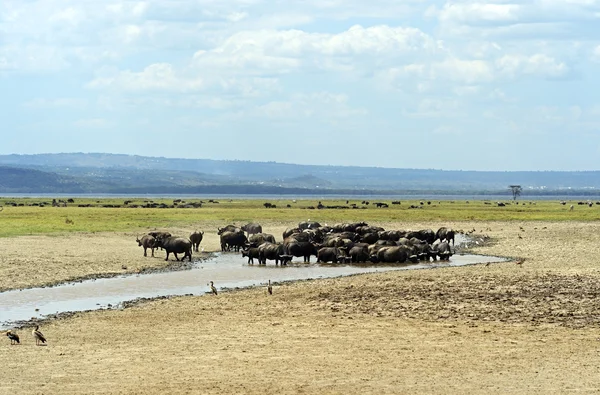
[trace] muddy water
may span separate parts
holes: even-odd
[[[237,254],[218,254],[211,259],[196,263],[191,270],[148,274],[123,276],[72,283],[52,287],[17,290],[0,293],[0,329],[7,329],[16,322],[37,318],[44,318],[58,313],[121,307],[120,303],[138,298],[152,298],[161,296],[190,294],[197,295],[205,294],[209,289],[207,283],[212,280],[218,289],[255,286],[264,285],[269,279],[273,282],[337,277],[363,273],[451,266],[460,266],[480,263],[505,261],[503,258],[477,255],[454,255],[449,262],[434,262],[415,264],[376,265],[368,264],[307,264],[294,262],[286,266],[276,266],[269,262],[266,266],[247,264],[246,259]]]

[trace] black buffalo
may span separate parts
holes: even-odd
[[[248,261],[249,265],[254,263],[254,259],[259,259],[259,251],[257,247],[251,247],[253,248],[244,249],[241,251],[242,257],[248,257]]]
[[[153,236],[149,235],[145,235],[140,239],[141,238],[136,238],[136,242],[138,243],[138,246],[142,246],[144,250],[144,256],[147,256],[147,249],[150,248],[151,250],[151,256],[154,257],[154,250],[156,247],[156,240]]]
[[[282,264],[285,264],[289,260],[286,253],[284,244],[276,244],[267,242],[262,244],[258,247],[259,255],[259,263],[265,265],[267,260],[275,260],[276,266],[281,261]]]
[[[292,255],[290,256],[298,257],[302,256],[304,258],[304,262],[306,263],[310,262],[310,256],[312,255],[317,256],[318,251],[316,247],[313,243],[309,242],[301,241],[296,241],[286,244],[286,251],[287,255]]]
[[[262,233],[262,227],[260,224],[256,223],[249,223],[245,225],[240,228],[244,231],[245,231],[248,235]]]
[[[194,251],[198,252],[200,243],[203,239],[203,237],[204,231],[201,232],[195,231],[190,235],[190,240],[192,243],[194,250]]]
[[[241,231],[235,232],[226,231],[220,234],[221,251],[228,251],[231,249],[238,251],[245,246],[248,241],[243,231],[239,230]]]
[[[181,260],[183,261],[187,256],[191,262],[192,256],[192,242],[188,238],[171,236],[165,239],[157,239],[157,246],[163,248],[166,252],[166,256],[165,260],[168,260],[170,252],[174,254],[177,261],[179,261],[177,254],[183,253],[184,255]]]

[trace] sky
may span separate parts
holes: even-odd
[[[167,157],[270,161],[289,163],[459,170],[600,170],[600,0],[465,1],[377,0],[157,0],[138,1],[96,0],[1,0],[0,5],[0,154],[98,152]]]

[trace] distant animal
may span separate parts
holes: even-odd
[[[11,341],[11,345],[18,344],[20,344],[20,339],[18,335],[10,330],[8,330],[6,334],[7,336]]]
[[[201,232],[195,231],[189,236],[190,240],[192,243],[194,251],[197,252],[199,251],[199,246],[203,238],[204,231]]]
[[[574,207],[573,205],[570,205],[569,210],[572,211],[573,211]]]
[[[39,329],[39,325],[36,325],[35,329],[32,330],[32,334],[36,341],[36,345],[39,345],[43,343],[46,343],[47,341],[45,337]]]
[[[210,281],[210,286],[211,292],[215,295],[219,294],[218,293],[216,287],[214,285],[213,281]]]
[[[268,285],[267,290],[269,295],[272,295],[273,290],[272,289],[271,280],[268,280]]]

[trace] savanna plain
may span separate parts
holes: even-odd
[[[276,284],[270,296],[263,287],[222,292],[218,295],[186,296],[140,302],[124,309],[85,312],[38,322],[49,343],[37,347],[31,333],[35,319],[16,329],[22,344],[13,346],[4,334],[0,340],[0,394],[41,393],[171,394],[298,393],[316,394],[517,393],[600,393],[600,205],[519,200],[500,208],[492,201],[435,201],[413,210],[410,205],[421,206],[418,200],[380,208],[350,200],[365,209],[308,209],[315,201],[272,200],[277,208],[264,208],[261,200],[218,200],[219,204],[205,202],[201,208],[126,208],[121,200],[77,199],[66,207],[39,206],[45,199],[0,199],[0,291],[50,285],[79,279],[172,269],[173,261],[164,262],[164,251],[145,258],[135,238],[156,228],[187,237],[193,230],[204,230],[203,253],[194,253],[194,259],[220,249],[217,227],[257,221],[280,241],[283,230],[307,219],[329,224],[360,221],[390,229],[436,229],[444,225],[469,234],[474,241],[468,252],[511,258],[506,262],[458,267],[389,272]],[[345,205],[345,201],[325,201],[325,205]],[[128,205],[145,205],[140,198]]]

